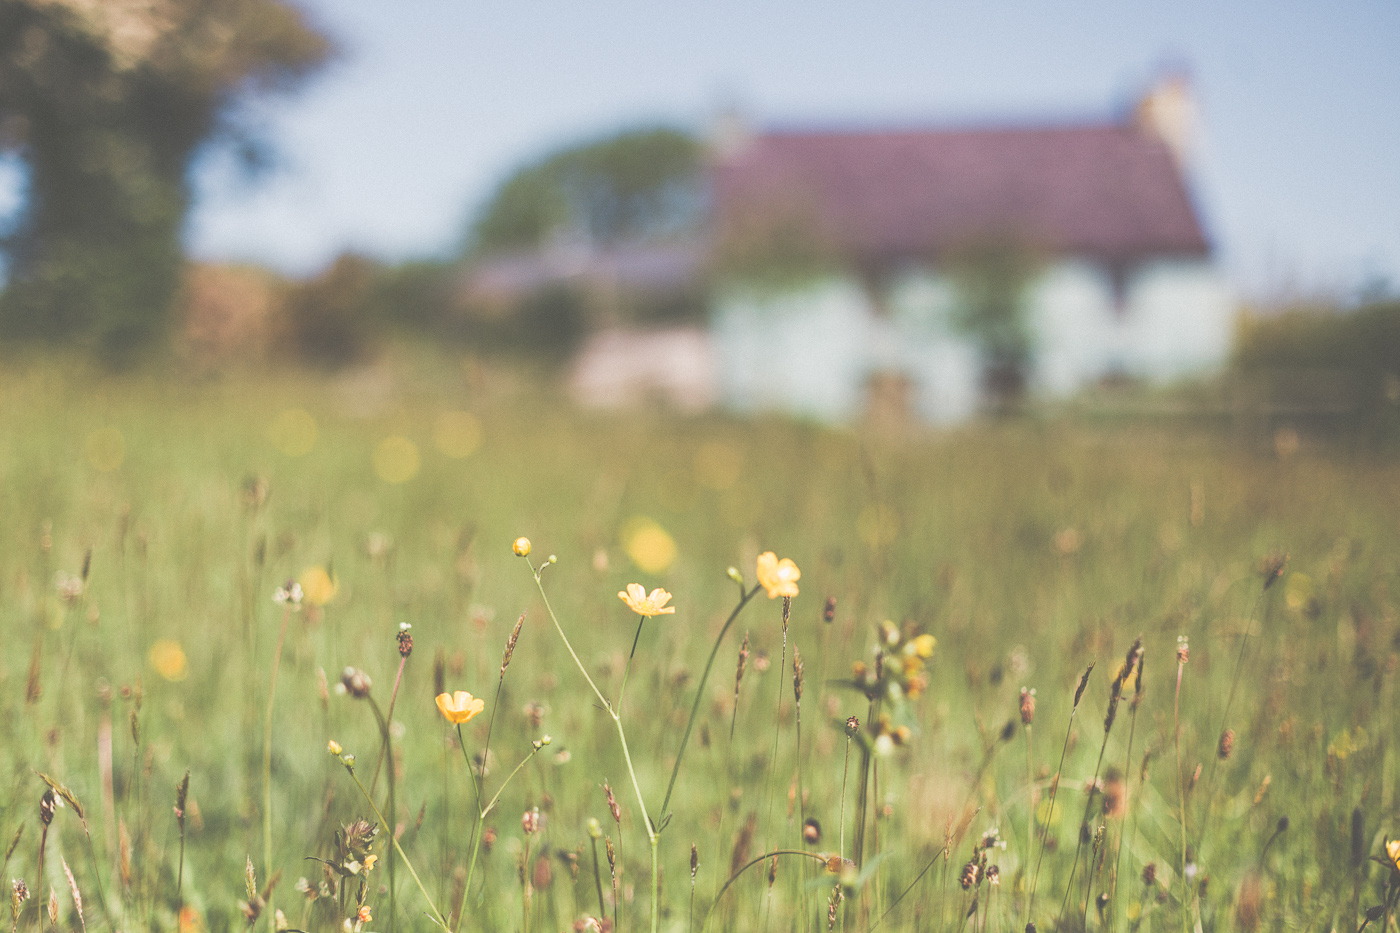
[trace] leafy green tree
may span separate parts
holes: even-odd
[[[567,147],[519,168],[503,182],[478,216],[470,232],[469,250],[478,254],[534,249],[561,234],[581,235],[597,245],[660,236],[684,230],[698,221],[704,207],[701,187],[703,146],[696,138],[678,130],[660,127],[625,131],[597,140]]]
[[[74,341],[118,357],[160,339],[165,329],[183,263],[179,234],[190,203],[189,169],[192,159],[207,142],[237,132],[236,104],[250,94],[291,89],[329,56],[330,44],[296,9],[278,0],[102,0],[0,0],[0,147],[16,150],[27,166],[27,196],[15,231],[8,239],[10,284],[0,301],[0,327],[7,336]]]

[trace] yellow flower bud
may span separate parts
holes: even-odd
[[[517,538],[513,543],[512,549],[515,555],[521,557],[527,557],[531,551],[531,543],[528,538],[522,536]]]

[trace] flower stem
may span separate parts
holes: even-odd
[[[510,782],[520,771],[543,747],[543,742],[536,744],[507,777],[485,808],[479,808],[471,845],[472,854],[466,879],[458,908],[457,929],[460,929],[464,918],[465,907],[480,847],[481,831],[485,819],[495,807],[501,795]],[[478,784],[478,808],[480,801],[480,793]],[[466,755],[464,745],[462,754]],[[459,743],[460,741],[460,724],[459,726]],[[470,771],[470,761],[468,767]]]
[[[1189,910],[1187,906],[1189,898],[1185,868],[1187,854],[1187,819],[1184,776],[1182,768],[1180,734],[1180,700],[1184,661],[1179,659],[1174,702],[1174,738],[1176,761],[1177,766],[1180,816],[1181,869],[1180,873],[1182,888],[1181,914],[1184,930],[1187,926]]]
[[[807,857],[825,863],[826,857],[806,850],[794,849],[776,849],[764,853],[751,859],[731,875],[722,887],[702,919],[701,929],[702,933],[707,923],[708,919],[724,893],[743,873],[753,866],[780,855],[791,855]]]
[[[386,721],[391,721],[407,657],[401,655],[386,715]],[[370,787],[371,794],[375,793],[380,772],[388,748],[387,743],[382,743],[372,776]]]
[[[397,847],[397,822],[395,769],[392,756],[390,723],[384,716],[372,696],[366,697],[378,721],[382,733],[381,762],[386,756],[389,761],[387,776],[387,805],[391,819],[388,830]],[[390,930],[396,929],[396,865],[392,850],[387,861],[390,916],[389,924]],[[373,783],[370,792],[373,796]]]
[[[271,878],[273,874],[272,814],[271,809],[271,750],[275,693],[284,641],[291,613],[292,603],[284,604],[283,616],[272,666],[265,723],[263,766],[264,870],[266,877]],[[270,901],[265,909],[269,917],[275,916]]]
[[[844,862],[845,856],[845,821],[847,786],[849,771],[851,737],[848,731],[845,755],[845,763],[843,769],[843,775],[839,826],[839,854]]]
[[[390,840],[393,848],[404,862],[420,891],[426,900],[434,915],[433,919],[445,930],[449,929],[448,925],[421,881],[411,862],[403,851],[396,838],[392,838],[392,832]],[[351,765],[346,765],[347,771],[375,814],[381,825],[386,825],[384,818],[370,795],[355,773]]]
[[[639,620],[633,644],[624,670],[624,674],[618,696],[616,705],[619,710],[622,708],[622,703],[632,664],[643,626],[646,620],[646,616],[642,616]]]
[[[648,813],[628,747],[624,728],[618,711],[606,698],[589,675],[586,668],[571,645],[543,588],[540,570],[534,570],[534,578],[549,615],[559,635],[583,676],[613,721],[619,737],[625,761],[644,820],[644,824],[652,852],[652,886],[651,927],[652,933],[657,933],[659,925],[659,906],[658,839],[656,825]]]
[[[719,634],[712,649],[697,687],[692,709],[684,731],[660,811],[663,822],[666,818],[669,804],[683,759],[704,695],[704,690],[714,662],[726,634],[744,607],[761,590],[761,585],[757,584],[751,589],[744,593],[726,621]]]

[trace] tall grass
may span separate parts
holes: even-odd
[[[11,648],[0,656],[0,838],[12,840],[5,868],[31,895],[14,901],[15,929],[58,928],[188,930],[272,929],[279,910],[293,929],[433,930],[586,929],[949,929],[1134,930],[1382,927],[1399,894],[1384,842],[1396,835],[1394,683],[1400,639],[1400,465],[1307,443],[1288,459],[1207,430],[1026,421],[894,438],[772,420],[578,415],[523,379],[431,358],[329,380],[288,372],[193,382],[147,372],[114,377],[19,361],[0,377],[0,622]],[[1141,632],[1148,678],[1113,688],[1131,707],[1129,728],[1098,729],[1103,682],[1091,684],[1075,717],[1074,688],[1091,662],[1113,671]],[[548,622],[518,629],[508,678],[494,660],[520,615],[548,621],[543,593],[509,550],[521,533],[558,559],[543,578],[575,659]],[[759,552],[791,556],[803,571],[789,620],[752,585]],[[284,616],[270,584],[328,567],[335,590],[325,605]],[[427,659],[441,653],[443,684],[488,698],[488,714],[444,730]],[[360,668],[388,702],[379,718],[348,696],[323,695],[323,673]],[[678,612],[639,623],[615,595],[630,582],[671,591]],[[480,424],[481,446],[461,459],[439,448],[442,412],[466,410]],[[381,442],[409,440],[419,463],[404,482],[386,481]],[[307,413],[316,435],[303,453],[270,427],[292,408]],[[675,546],[662,563],[629,540],[641,515]],[[1035,736],[1010,754],[1024,687],[1035,690]],[[807,674],[799,696],[787,666],[784,625]],[[330,739],[360,755],[353,772],[325,751]],[[747,630],[742,699],[726,673],[737,659]],[[1168,676],[1179,638],[1190,638],[1190,665]],[[628,788],[614,820],[599,786]],[[1096,762],[1125,765],[1111,795]],[[418,646],[412,658],[394,648],[405,622]]]

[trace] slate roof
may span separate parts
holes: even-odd
[[[715,211],[719,231],[762,212],[800,209],[838,249],[863,261],[881,263],[929,258],[977,237],[1013,236],[1055,252],[1121,264],[1152,256],[1206,257],[1210,249],[1175,158],[1163,140],[1133,125],[1095,124],[1053,127],[854,132],[765,132],[755,135],[716,167]]]

